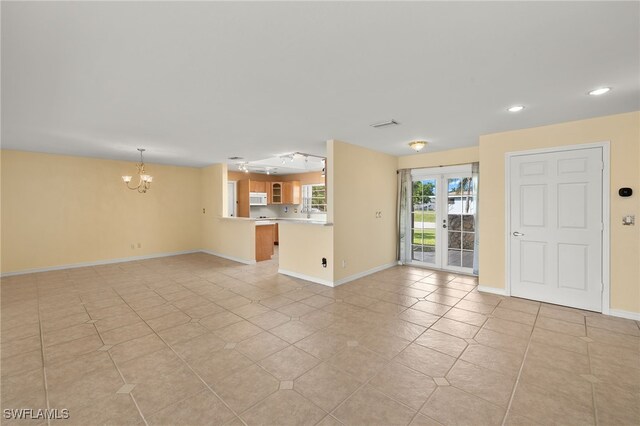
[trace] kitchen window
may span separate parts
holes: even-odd
[[[311,214],[318,213],[326,213],[326,189],[324,184],[314,184],[310,185],[303,185],[302,189],[303,203],[302,212]]]

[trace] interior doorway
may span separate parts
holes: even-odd
[[[228,213],[229,217],[237,217],[237,198],[236,185],[236,181],[228,181],[228,195],[227,193],[228,201],[227,199],[228,205]]]

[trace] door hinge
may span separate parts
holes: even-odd
[[[605,230],[604,229],[604,223],[601,222],[600,226],[601,224],[601,231]]]
[[[604,170],[604,161],[603,163],[601,160],[600,165],[601,170]]]

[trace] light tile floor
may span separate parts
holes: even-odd
[[[71,419],[50,421],[54,424],[302,424],[307,425],[368,424],[457,425],[586,424],[625,425],[640,424],[640,330],[638,322],[524,300],[478,293],[475,278],[409,267],[395,267],[333,289],[277,274],[275,261],[246,266],[202,253],[142,261],[10,277],[1,280],[2,318],[1,354],[2,408],[67,408]]]

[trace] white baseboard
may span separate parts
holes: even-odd
[[[7,277],[11,276],[45,272],[86,267],[105,265],[110,264],[127,262],[165,257],[187,254],[197,253],[202,250],[187,250],[185,251],[181,251],[164,253],[160,253],[145,255],[103,260],[70,264],[49,267],[28,269],[4,273],[0,274],[0,277]]]
[[[249,265],[254,264],[257,262],[254,260],[250,260],[227,255],[215,252],[208,250],[202,249],[197,251],[201,252],[215,256],[241,263]]]
[[[614,309],[610,309],[609,311],[609,315],[612,316],[629,319],[631,320],[640,321],[640,313],[636,312],[632,312],[623,310]]]
[[[504,296],[508,296],[505,288],[498,288],[486,286],[479,285],[478,287],[478,291],[492,294]]]
[[[334,283],[332,281],[319,278],[295,272],[282,269],[278,269],[278,273],[281,274],[293,277],[320,284],[331,287],[334,287]]]
[[[394,261],[394,262],[382,265],[362,272],[334,281],[333,286],[335,287],[346,283],[366,276],[398,265],[398,261]]]

